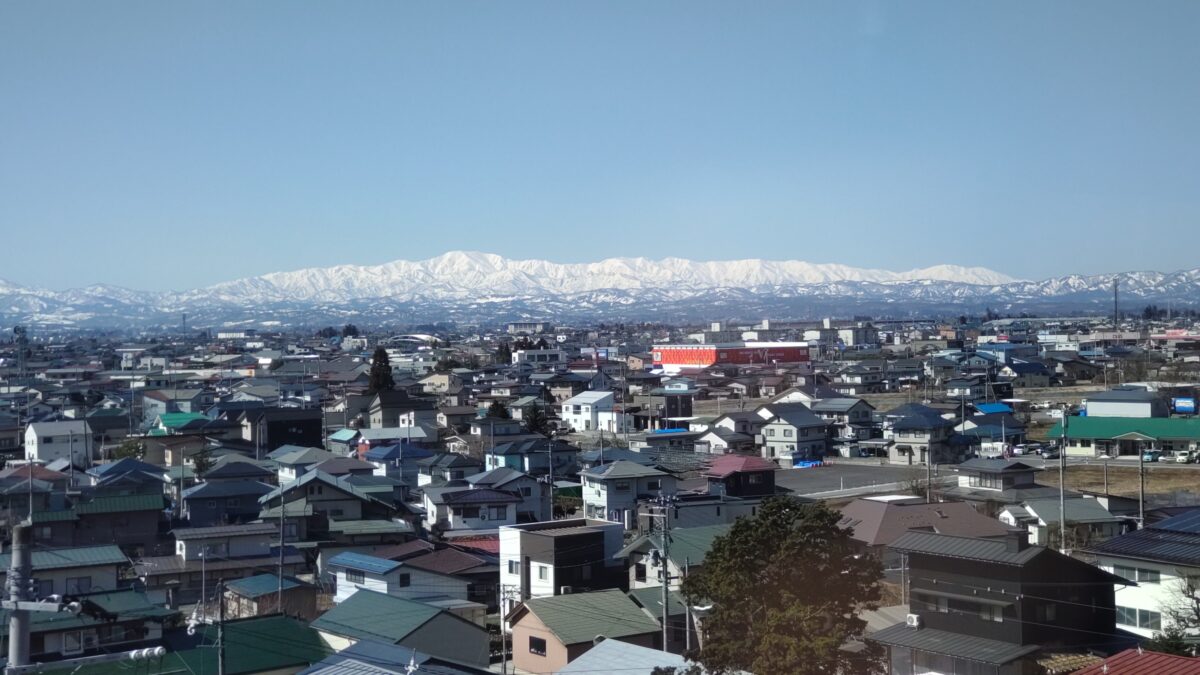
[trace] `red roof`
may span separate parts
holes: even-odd
[[[477,536],[453,537],[447,539],[447,542],[458,548],[478,551],[495,555],[499,554],[500,543],[498,535],[481,535]]]
[[[34,479],[51,482],[68,478],[67,474],[48,469],[40,465],[34,464],[24,464],[17,466],[7,468],[0,472],[0,478],[6,478],[12,476],[16,476],[22,478],[28,478],[31,472]]]
[[[713,461],[704,476],[722,478],[738,472],[748,472],[775,471],[778,467],[774,463],[756,456],[732,455],[725,455]]]
[[[1097,664],[1075,671],[1075,675],[1157,675],[1200,675],[1200,658],[1178,656],[1136,649],[1130,649],[1118,653]]]

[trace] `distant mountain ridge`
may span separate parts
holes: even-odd
[[[423,261],[399,261],[373,266],[344,265],[267,274],[185,291],[145,292],[101,284],[61,292],[27,287],[0,280],[0,322],[85,327],[144,327],[176,325],[185,311],[194,326],[270,321],[283,325],[308,326],[352,319],[377,324],[420,323],[443,320],[480,323],[535,317],[574,321],[692,321],[710,318],[808,318],[862,314],[898,317],[929,317],[992,309],[1007,313],[1110,312],[1112,280],[1119,277],[1124,307],[1139,310],[1143,304],[1172,302],[1178,307],[1200,306],[1200,268],[1178,272],[1131,272],[1022,281],[986,268],[943,265],[902,272],[793,261],[745,260],[699,262],[682,259],[613,258],[591,263],[563,264],[539,260],[513,260],[490,254],[456,251]]]

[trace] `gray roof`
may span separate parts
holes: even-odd
[[[823,399],[812,402],[811,410],[815,412],[846,412],[863,401],[857,398],[836,398],[832,399]]]
[[[1200,566],[1200,534],[1172,529],[1161,529],[1159,525],[1172,523],[1173,518],[1150,527],[1115,537],[1090,547],[1088,552],[1139,560],[1146,560],[1193,566]]]
[[[866,639],[886,645],[910,648],[920,651],[949,656],[992,665],[1004,665],[1040,650],[1038,645],[1018,645],[1006,642],[927,628],[914,629],[908,627],[904,622],[892,626],[868,635]]]
[[[1046,550],[1040,546],[1030,546],[1018,551],[1010,551],[1008,543],[1003,541],[911,531],[896,539],[891,545],[892,549],[912,553],[916,553],[1009,565],[1023,566]]]
[[[689,665],[682,656],[614,639],[606,639],[556,672],[560,674],[594,675],[598,673],[620,673],[624,675],[649,675],[658,667],[684,669]]]
[[[277,530],[277,525],[270,523],[253,523],[247,524],[175,529],[171,532],[177,540],[187,540],[213,537],[258,535],[263,534],[274,534]]]
[[[1089,498],[1064,499],[1062,503],[1065,509],[1067,523],[1093,523],[1112,522],[1122,520],[1111,513],[1095,499]],[[1059,503],[1057,499],[1028,500],[1024,505],[1028,511],[1037,516],[1048,524],[1057,524],[1060,516]]]
[[[994,459],[974,458],[958,464],[957,469],[994,473],[1002,472],[1012,474],[1019,473],[1038,472],[1043,470],[1017,461],[1010,462],[1004,459]]]
[[[583,471],[582,474],[590,477],[604,479],[631,478],[655,476],[664,476],[669,475],[653,467],[645,466],[626,460],[619,460],[614,462]]]

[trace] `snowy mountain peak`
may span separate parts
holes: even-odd
[[[843,265],[754,259],[700,262],[674,257],[654,261],[643,257],[607,259],[590,263],[561,264],[538,259],[512,260],[493,254],[471,251],[453,251],[422,261],[399,260],[375,266],[344,265],[276,273],[219,284],[205,290],[225,299],[305,300],[338,301],[366,298],[462,298],[474,295],[540,295],[589,292],[604,289],[655,289],[692,291],[719,288],[749,288],[768,285],[812,284],[846,281],[882,283],[927,280],[982,285],[996,285],[1015,281],[1011,277],[985,268],[944,265],[901,272],[858,268]]]

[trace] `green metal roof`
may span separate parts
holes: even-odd
[[[1067,427],[1068,438],[1097,439],[1111,439],[1130,433],[1136,433],[1157,439],[1177,439],[1200,440],[1200,418],[1137,418],[1115,417],[1073,417],[1069,421]],[[1058,421],[1048,433],[1048,438],[1055,439],[1061,438],[1063,433],[1062,422]]]
[[[715,539],[727,533],[731,527],[730,523],[710,526],[672,529],[670,533],[669,557],[674,564],[681,569],[686,566],[697,567],[702,565]],[[644,535],[636,539],[616,555],[623,558],[633,551],[647,552],[660,547],[661,535],[656,533],[652,535]]]
[[[311,627],[330,633],[353,638],[379,640],[395,645],[430,620],[443,610],[426,604],[369,590],[360,590],[323,614],[311,623]]]
[[[76,513],[72,510],[60,510],[56,511],[34,511],[32,515],[32,522],[35,524],[41,524],[55,522],[64,522],[73,521],[78,519]]]
[[[661,628],[624,592],[615,589],[602,591],[537,598],[526,601],[525,606],[558,637],[564,645],[591,643],[598,634],[610,639],[657,632]]]
[[[165,507],[164,497],[160,494],[149,494],[145,495],[138,495],[103,497],[98,497],[88,502],[82,502],[74,504],[74,509],[79,515],[90,514],[99,514],[144,511],[162,511]]]
[[[208,421],[209,419],[205,415],[197,413],[187,413],[177,412],[175,413],[164,413],[158,416],[158,420],[161,427],[171,429],[181,427],[195,421]]]
[[[227,588],[244,597],[253,598],[276,593],[279,589],[279,577],[274,574],[260,574],[225,583]],[[310,585],[291,577],[283,576],[283,590],[287,591],[296,588],[306,587]]]
[[[117,621],[144,619],[161,620],[178,613],[153,604],[143,593],[132,590],[124,590],[86,595],[86,601],[96,604],[102,611],[118,616]],[[102,619],[92,617],[85,614],[75,615],[68,612],[31,612],[32,633],[55,632],[104,623]],[[7,635],[9,611],[0,609],[0,635]]]
[[[42,550],[35,550],[32,554],[32,561],[34,570],[44,570],[91,566],[121,564],[129,562],[127,558],[115,544],[99,546]],[[0,570],[7,570],[10,565],[10,553],[0,554]]]
[[[353,440],[358,433],[358,429],[344,428],[330,435],[330,440],[341,442],[347,442]]]
[[[661,617],[662,593],[662,586],[646,587],[629,591],[628,595],[646,610],[656,617]],[[668,592],[668,602],[669,616],[682,615],[686,613],[685,605],[678,593],[672,590]]]

